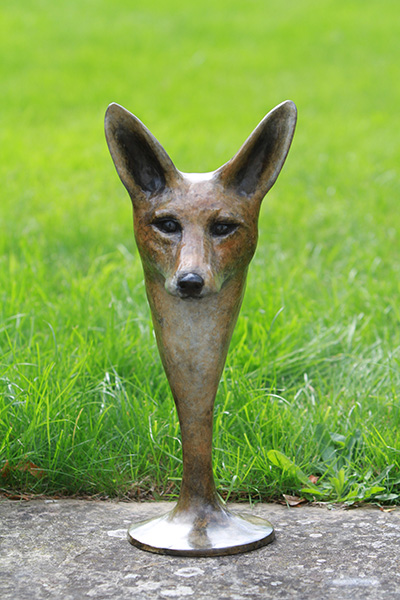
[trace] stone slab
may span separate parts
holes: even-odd
[[[389,600],[400,599],[400,510],[383,512],[376,508],[363,508],[352,510],[332,509],[310,506],[290,508],[278,505],[255,505],[252,512],[271,521],[276,529],[276,541],[261,549],[241,555],[206,558],[191,558],[157,555],[138,550],[126,541],[126,529],[131,522],[162,514],[172,507],[167,503],[132,503],[73,500],[34,500],[26,502],[1,499],[0,504],[0,596],[1,600],[88,599],[127,599],[164,600],[170,598],[181,600],[251,600],[255,599],[326,600],[358,599]],[[233,505],[242,512],[252,510],[244,505]]]

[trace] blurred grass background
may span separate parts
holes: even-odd
[[[182,171],[213,171],[232,156],[268,110],[288,97],[298,104],[299,120],[294,142],[282,175],[263,203],[259,247],[250,271],[247,293],[216,402],[214,461],[219,490],[224,497],[269,499],[290,493],[323,500],[396,502],[400,492],[399,317],[399,109],[400,102],[399,53],[400,15],[397,2],[272,1],[203,0],[199,3],[109,0],[25,0],[19,3],[3,0],[0,9],[0,175],[0,488],[9,492],[83,493],[137,497],[170,497],[177,493],[181,471],[179,432],[175,411],[155,347],[138,258],[133,239],[130,200],[117,178],[103,138],[103,115],[111,100],[122,104],[146,123]]]

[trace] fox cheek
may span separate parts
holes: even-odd
[[[256,241],[253,237],[249,238],[244,236],[239,239],[234,240],[230,243],[226,242],[223,246],[216,250],[215,255],[216,271],[219,273],[223,283],[235,276],[242,276],[246,270],[254,254],[256,246]]]
[[[143,267],[145,275],[149,276],[160,275],[165,279],[173,267],[174,261],[174,255],[176,251],[172,240],[166,239],[159,235],[153,229],[146,218],[143,218],[135,212],[134,217],[134,231],[136,243]]]
[[[164,280],[168,280],[174,272],[174,263],[175,263],[173,254],[169,252],[165,252],[162,246],[151,247],[151,246],[141,253],[142,261],[145,273],[161,276]]]

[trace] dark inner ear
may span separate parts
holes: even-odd
[[[166,180],[164,171],[154,152],[143,138],[137,133],[119,126],[115,132],[116,140],[123,154],[127,169],[133,178],[136,184],[149,194],[159,193],[166,187]]]
[[[274,153],[279,148],[279,144],[275,143],[279,140],[279,132],[277,127],[269,127],[261,133],[254,144],[247,153],[245,157],[243,166],[237,171],[232,182],[240,194],[252,195],[256,190],[263,172],[268,172],[268,166],[274,165]]]

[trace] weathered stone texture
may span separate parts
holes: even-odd
[[[46,599],[81,600],[85,598],[123,600],[130,598],[152,600],[178,599],[213,600],[251,600],[255,599],[326,600],[393,600],[400,598],[400,511],[382,513],[379,509],[333,510],[316,507],[298,507],[290,509],[277,505],[256,505],[253,513],[268,519],[276,526],[276,541],[262,549],[241,555],[209,558],[190,558],[155,555],[132,547],[126,540],[126,529],[131,522],[158,515],[171,506],[166,503],[135,504],[71,500],[16,502],[0,500],[0,599],[5,600],[42,600]]]

